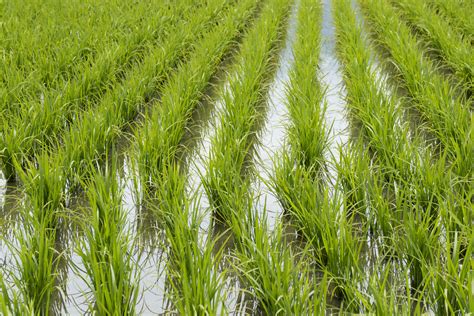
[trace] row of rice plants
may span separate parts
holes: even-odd
[[[343,65],[343,76],[347,94],[346,105],[348,109],[348,115],[357,133],[353,140],[353,144],[347,150],[343,150],[344,154],[338,169],[339,175],[342,179],[342,188],[344,192],[348,209],[355,209],[364,220],[370,218],[374,214],[367,214],[366,189],[371,186],[365,184],[365,177],[369,178],[370,168],[377,164],[386,178],[387,183],[391,186],[393,182],[409,176],[412,151],[410,145],[407,125],[401,120],[403,114],[396,102],[399,101],[388,91],[383,78],[377,77],[380,70],[373,65],[373,58],[367,46],[367,39],[363,37],[363,28],[357,21],[349,2],[345,0],[337,0],[334,7],[337,43],[337,54]],[[388,222],[385,213],[377,213],[375,233],[384,236],[391,236],[392,223]],[[368,155],[372,156],[369,161],[360,160],[359,155],[366,159]],[[345,170],[351,164],[355,168]]]
[[[290,82],[287,93],[290,121],[288,129],[288,145],[276,163],[273,185],[285,211],[290,215],[291,221],[310,248],[317,275],[322,275],[322,281],[317,279],[313,282],[322,282],[319,286],[321,291],[327,291],[328,302],[325,297],[320,297],[323,308],[329,301],[341,300],[347,309],[354,309],[357,304],[353,302],[353,288],[360,280],[360,268],[359,255],[363,244],[353,230],[354,218],[341,211],[343,200],[338,179],[330,186],[328,178],[328,164],[325,158],[329,143],[328,128],[325,122],[325,106],[323,102],[324,90],[320,84],[317,74],[321,41],[320,36],[320,26],[312,21],[320,19],[320,7],[313,4],[306,4],[310,9],[305,13],[301,13],[299,26],[294,50],[295,64],[290,76]]]
[[[393,97],[384,93],[379,87],[370,56],[362,38],[361,28],[356,26],[356,19],[350,8],[349,1],[341,1],[336,9],[339,55],[344,62],[345,81],[348,92],[348,106],[362,124],[362,135],[372,153],[373,160],[371,164],[350,163],[345,166],[346,174],[354,178],[362,171],[362,177],[351,182],[363,187],[364,193],[357,196],[363,213],[369,212],[374,221],[375,227],[372,236],[382,235],[382,245],[388,246],[391,251],[378,252],[383,258],[387,255],[397,254],[402,262],[401,268],[409,276],[406,293],[412,297],[400,297],[393,292],[396,305],[383,303],[376,308],[386,306],[393,309],[384,312],[394,313],[405,305],[407,300],[414,302],[417,309],[421,310],[424,303],[428,303],[431,309],[441,313],[468,310],[469,262],[462,260],[463,247],[472,248],[472,239],[467,235],[469,220],[462,196],[450,189],[455,186],[448,169],[446,178],[445,161],[434,159],[429,148],[419,149],[425,145],[420,138],[408,138],[407,125],[401,121],[401,113]],[[446,199],[456,201],[460,206],[452,208],[441,202]],[[463,223],[457,227],[453,227],[452,221],[456,217]],[[369,159],[362,149],[358,149],[357,156]],[[447,235],[444,243],[440,242],[443,229]],[[460,241],[457,245],[453,243],[453,236]],[[357,186],[353,185],[348,189],[357,190]],[[375,271],[381,267],[376,264]],[[446,268],[455,266],[459,269]],[[404,275],[400,273],[395,279]]]
[[[398,0],[393,2],[395,6],[401,10],[402,15],[422,36],[429,45],[430,48],[434,51],[442,58],[443,62],[451,68],[463,87],[471,96],[474,88],[474,52],[470,39],[463,39],[462,35],[450,26],[447,21],[440,16],[437,16],[433,10],[423,1],[416,1]]]
[[[186,194],[185,189],[187,180],[183,161],[179,159],[178,151],[187,149],[181,148],[185,130],[192,115],[219,64],[256,9],[258,3],[254,0],[246,0],[227,12],[218,26],[205,34],[203,40],[199,42],[189,60],[179,67],[163,89],[159,104],[148,113],[144,125],[136,130],[136,152],[143,199],[148,210],[154,212],[157,221],[166,234],[168,297],[172,304],[172,308],[182,314],[216,314],[224,312],[225,293],[222,289],[225,273],[216,270],[221,256],[221,251],[215,252],[215,240],[210,238],[205,241],[202,249],[199,232],[200,222],[197,205],[191,201],[197,198],[193,192]]]
[[[239,55],[231,71],[228,88],[222,91],[223,111],[220,115],[220,125],[212,142],[212,146],[207,168],[209,173],[205,176],[204,185],[207,193],[219,216],[224,219],[231,215],[232,208],[228,209],[221,201],[227,200],[226,196],[239,190],[244,181],[245,163],[248,162],[251,149],[255,140],[254,129],[261,115],[258,107],[264,100],[263,94],[266,87],[266,82],[276,44],[281,35],[282,21],[285,16],[284,9],[288,7],[288,1],[286,6],[278,1],[274,6],[268,5],[263,9],[259,22],[247,35],[240,48]],[[260,45],[256,45],[263,33],[264,37],[261,41]]]
[[[59,230],[61,219],[64,215],[63,210],[63,186],[65,182],[63,170],[54,165],[48,165],[48,156],[39,156],[38,161],[42,164],[37,168],[31,164],[29,170],[19,173],[28,197],[20,207],[18,224],[13,229],[14,233],[11,241],[6,240],[7,236],[2,236],[3,241],[8,244],[13,260],[14,266],[2,267],[3,280],[10,285],[2,290],[1,308],[5,311],[5,315],[14,314],[36,314],[49,315],[59,308],[56,299],[60,292],[57,282],[59,277],[62,252],[57,246],[60,239]]]
[[[440,148],[453,169],[462,179],[466,179],[472,172],[473,145],[472,133],[473,125],[468,103],[463,97],[458,95],[448,79],[439,74],[433,64],[423,56],[423,52],[419,48],[415,39],[406,25],[402,24],[394,9],[383,1],[377,0],[362,0],[361,5],[371,26],[371,31],[375,34],[377,43],[387,51],[396,70],[397,77],[402,85],[408,92],[413,105],[421,115],[425,129],[434,135],[440,144]]]
[[[117,184],[117,168],[116,161],[112,157],[112,163],[108,164],[103,172],[97,171],[99,166],[91,166],[91,175],[83,184],[87,189],[87,195],[90,207],[80,217],[82,225],[83,237],[78,240],[76,250],[82,260],[84,271],[76,269],[80,276],[86,283],[91,292],[85,296],[86,313],[105,315],[133,315],[137,313],[137,304],[140,297],[139,289],[140,271],[137,255],[136,240],[126,222],[127,217],[122,205],[122,196],[123,188]]]

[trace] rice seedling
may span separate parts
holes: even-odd
[[[441,17],[436,15],[427,4],[421,1],[411,1],[401,0],[399,1],[393,1],[395,6],[402,11],[402,17],[406,19],[422,36],[430,46],[454,72],[455,75],[459,80],[463,88],[467,90],[468,95],[472,95],[474,87],[473,85],[474,79],[474,52],[472,48],[471,43],[468,39],[463,39],[461,34],[450,28],[448,23]]]
[[[309,261],[306,257],[306,250],[300,255],[294,253],[287,243],[281,222],[271,233],[267,226],[265,209],[262,216],[251,211],[245,216],[234,214],[232,221],[232,230],[240,226],[240,236],[235,254],[236,258],[234,265],[242,280],[245,291],[250,291],[255,297],[258,302],[258,308],[262,313],[271,315],[304,314],[323,311],[325,305],[324,294],[314,298],[313,302],[311,297],[315,288],[325,292],[324,284],[312,285],[311,274],[309,267]],[[299,263],[295,262],[296,257],[300,257]]]
[[[284,202],[286,209],[291,215],[292,219],[299,232],[314,250],[313,257],[316,262],[318,269],[328,274],[330,285],[333,289],[327,296],[342,300],[344,306],[350,310],[357,309],[357,302],[354,302],[352,287],[361,280],[361,268],[360,256],[363,245],[363,238],[356,235],[354,216],[348,217],[341,210],[344,202],[344,196],[337,190],[331,193],[328,187],[321,184],[321,179],[314,179],[311,171],[298,166],[290,169],[282,163],[276,170],[277,174],[290,174],[291,182],[280,181],[275,183],[281,192],[279,196]]]
[[[386,262],[383,258],[375,263],[374,268],[368,277],[367,291],[365,292],[356,289],[355,291],[358,298],[364,305],[362,309],[365,313],[373,313],[378,315],[395,314],[421,314],[420,305],[417,301],[417,296],[409,292],[404,292],[405,285],[408,278],[408,269],[397,262],[391,261]]]
[[[286,210],[291,210],[296,202],[299,205],[304,205],[306,201],[303,201],[304,190],[301,189],[306,181],[301,181],[306,175],[309,181],[318,176],[313,170],[319,171],[324,164],[323,154],[327,140],[324,128],[323,109],[319,109],[323,95],[316,76],[319,47],[319,26],[311,22],[320,18],[320,7],[307,1],[301,1],[298,17],[297,36],[293,50],[295,61],[290,77],[290,82],[288,90],[288,105],[291,121],[289,129],[289,148],[291,152],[284,150],[282,156],[278,157],[274,181],[275,190]],[[296,190],[297,185],[301,190]]]
[[[186,178],[177,164],[171,164],[162,167],[160,171],[160,188],[151,199],[150,208],[159,219],[166,234],[165,248],[167,255],[167,279],[169,283],[169,290],[166,295],[171,303],[171,309],[181,314],[215,315],[226,312],[224,303],[226,294],[223,288],[226,271],[218,269],[218,264],[222,258],[222,248],[215,252],[217,240],[209,238],[203,242],[200,238],[199,229],[201,221],[197,208],[190,205],[196,205],[193,201],[196,197],[192,191],[188,197],[185,192]]]
[[[442,203],[440,209],[441,219],[447,231],[444,242],[440,250],[442,259],[438,259],[435,264],[428,267],[428,274],[432,277],[433,287],[431,294],[437,313],[454,314],[472,310],[474,304],[472,296],[472,288],[474,279],[472,271],[472,262],[466,254],[472,254],[474,241],[472,231],[469,224],[473,221],[465,222],[462,226],[454,228],[452,224],[457,218],[456,212],[453,212],[454,207],[448,203]],[[468,209],[464,209],[468,212]]]
[[[321,18],[320,5],[302,1],[299,10],[297,32],[293,52],[295,61],[290,76],[290,82],[286,92],[290,119],[290,125],[288,129],[290,146],[296,163],[308,169],[313,169],[321,176],[321,171],[325,171],[324,154],[328,144],[328,136],[325,123],[325,105],[321,106],[324,92],[319,82],[315,71],[318,67],[320,47],[320,25],[312,22]]]
[[[58,301],[54,299],[60,292],[58,287],[59,265],[62,254],[58,249],[57,245],[59,234],[63,197],[63,186],[65,179],[61,168],[44,163],[50,158],[45,155],[38,158],[41,163],[38,167],[31,165],[27,172],[19,174],[25,186],[25,190],[28,196],[27,202],[22,211],[21,215],[22,219],[17,230],[15,230],[15,241],[11,243],[10,247],[18,273],[12,275],[15,286],[12,290],[19,292],[12,294],[5,293],[5,295],[17,296],[22,299],[16,308],[29,309],[35,314],[48,315],[58,308]]]
[[[354,208],[362,217],[373,216],[367,213],[370,202],[366,201],[367,192],[374,190],[386,197],[388,193],[382,193],[388,189],[378,190],[378,186],[383,185],[388,186],[389,191],[393,192],[393,187],[410,176],[410,163],[413,159],[415,147],[410,143],[408,135],[408,127],[402,121],[402,112],[395,97],[387,91],[383,90],[385,82],[376,77],[378,69],[373,64],[369,48],[363,38],[361,26],[356,22],[356,18],[348,1],[335,1],[334,10],[335,14],[338,54],[343,63],[344,77],[347,93],[347,104],[351,118],[359,123],[360,130],[359,136],[363,141],[369,152],[357,150],[344,155],[337,167],[349,208]],[[390,232],[389,213],[381,211],[376,217],[384,235]],[[382,174],[383,183],[367,182],[367,178],[371,180],[373,172]],[[383,198],[378,201],[384,203]],[[378,165],[375,170],[374,164]]]

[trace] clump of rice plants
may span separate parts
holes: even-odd
[[[151,199],[151,202],[159,202],[154,204],[150,203],[150,208],[163,223],[166,238],[165,244],[167,256],[166,260],[168,288],[167,297],[171,304],[170,309],[181,314],[209,314],[214,315],[226,312],[225,300],[226,294],[224,287],[226,275],[226,270],[219,269],[219,263],[222,259],[223,249],[216,246],[217,239],[208,238],[203,241],[199,231],[202,220],[197,207],[190,205],[196,205],[192,200],[199,198],[191,192],[188,196],[185,191],[186,179],[182,172],[177,165],[167,165],[160,170],[160,188]]]
[[[256,299],[258,303],[258,308],[262,313],[274,315],[301,314],[319,313],[323,311],[326,305],[324,294],[311,298],[315,291],[326,291],[324,284],[312,285],[311,273],[307,248],[300,253],[288,246],[288,241],[285,237],[282,223],[278,223],[277,227],[271,232],[268,227],[265,209],[262,216],[253,211],[247,211],[247,215],[243,219],[241,215],[233,215],[231,231],[236,232],[238,237],[235,253],[234,265],[241,278],[244,291],[249,291]],[[299,261],[295,262],[298,256]]]
[[[121,189],[117,183],[116,170],[116,164],[106,165],[104,172],[94,171],[84,184],[90,205],[90,210],[84,210],[83,227],[85,238],[79,240],[76,251],[81,258],[87,275],[78,274],[84,279],[92,294],[87,300],[88,310],[91,313],[121,315],[135,314],[139,295],[138,283],[140,275],[136,262],[138,261],[133,239],[126,226],[126,215],[121,205],[122,201]]]
[[[27,196],[26,204],[22,208],[21,216],[22,220],[15,233],[15,240],[10,247],[19,274],[12,275],[15,286],[12,290],[17,293],[4,294],[16,296],[24,303],[14,308],[27,308],[37,314],[47,315],[59,309],[57,297],[60,293],[59,274],[59,266],[62,255],[57,246],[60,229],[60,220],[62,215],[64,196],[63,185],[65,181],[64,173],[60,166],[45,163],[50,159],[48,155],[43,155],[38,158],[40,163],[37,167],[30,163],[28,170],[20,174]]]

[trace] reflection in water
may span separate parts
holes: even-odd
[[[140,190],[137,170],[134,170],[130,157],[124,157],[122,166],[123,171],[118,180],[123,190],[122,199],[122,207],[127,217],[125,230],[135,236],[136,240],[135,250],[136,252],[135,259],[137,262],[136,268],[140,269],[140,289],[141,297],[139,301],[137,310],[146,313],[163,313],[165,310],[165,282],[166,276],[164,272],[166,259],[163,250],[164,236],[158,224],[156,215],[152,207],[147,207],[146,202],[140,203],[138,195]]]

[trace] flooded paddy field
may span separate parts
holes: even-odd
[[[474,55],[472,25],[466,12],[474,12],[474,6],[470,1],[408,0],[185,0],[130,2],[118,0],[99,1],[15,1],[0,2],[0,315],[232,315],[410,314],[463,315],[474,311],[473,230],[473,87]]]

